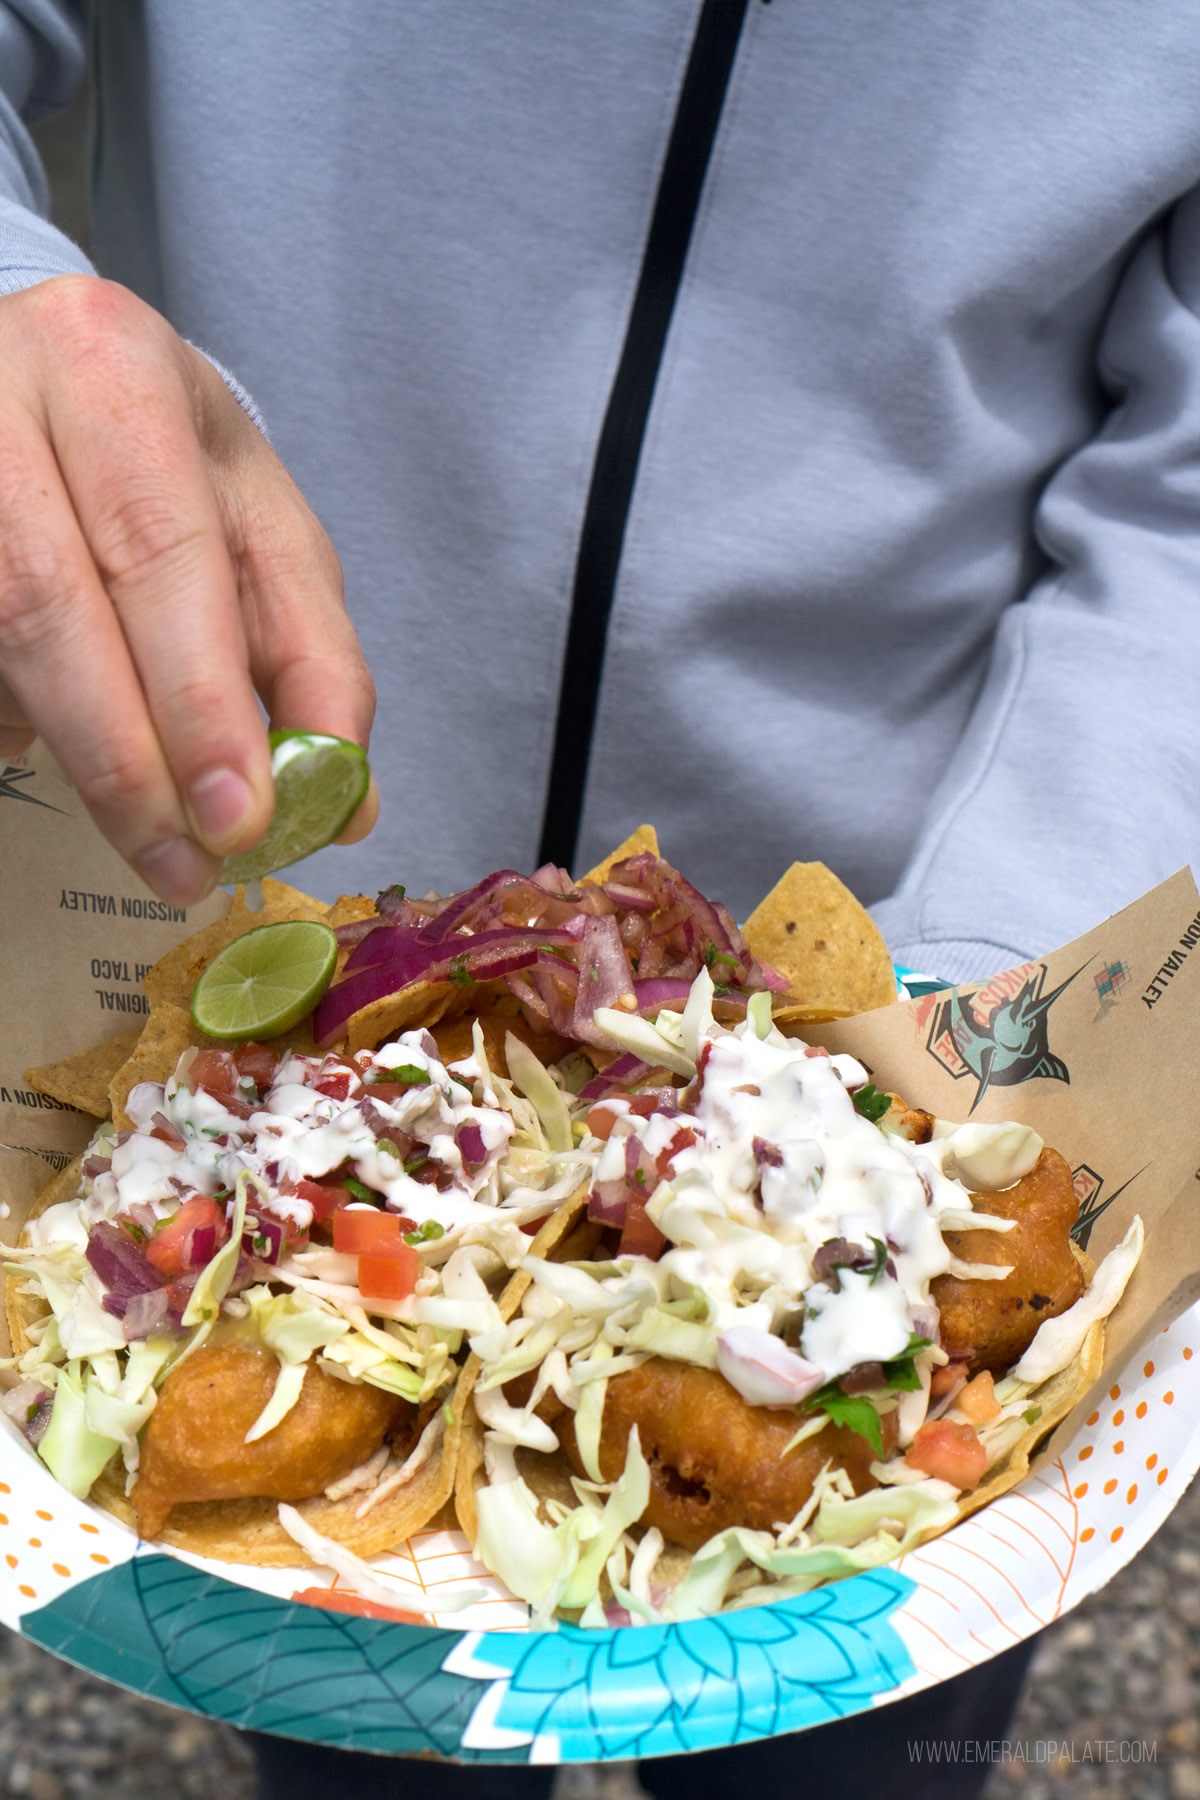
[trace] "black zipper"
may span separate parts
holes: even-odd
[[[678,99],[626,333],[598,443],[579,542],[539,857],[571,869],[574,859],[598,699],[606,637],[631,499],[651,401],[748,0],[704,0]]]

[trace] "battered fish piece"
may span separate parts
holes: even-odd
[[[309,1363],[297,1403],[273,1430],[249,1445],[243,1439],[272,1396],[280,1363],[272,1353],[244,1345],[202,1345],[167,1378],[142,1438],[138,1477],[131,1494],[143,1538],[158,1538],[174,1503],[252,1497],[294,1501],[310,1498],[368,1458],[397,1426],[414,1427],[418,1410],[404,1399],[369,1384],[344,1382]]]
[[[1007,1371],[1024,1354],[1042,1321],[1063,1312],[1083,1295],[1086,1284],[1084,1272],[1072,1249],[1070,1232],[1079,1211],[1069,1166],[1057,1151],[1044,1147],[1033,1170],[1008,1189],[971,1195],[977,1210],[1019,1221],[1013,1230],[1005,1233],[983,1230],[945,1233],[950,1251],[966,1261],[1013,1267],[1003,1280],[961,1280],[950,1274],[937,1277],[931,1284],[931,1295],[939,1310],[942,1347],[953,1356],[968,1357],[969,1373]]]
[[[858,1495],[878,1485],[868,1470],[875,1455],[864,1438],[847,1427],[830,1424],[784,1457],[783,1453],[800,1423],[794,1410],[751,1406],[719,1373],[657,1357],[608,1381],[600,1439],[599,1464],[605,1481],[617,1480],[623,1470],[630,1427],[635,1424],[650,1471],[651,1495],[640,1523],[658,1528],[666,1539],[695,1551],[720,1531],[735,1526],[769,1530],[792,1519],[809,1498],[817,1475],[828,1461],[845,1470]],[[568,1412],[555,1419],[555,1430],[578,1475],[585,1475],[574,1437],[574,1415]],[[882,1415],[885,1455],[890,1455],[896,1442],[895,1412]]]

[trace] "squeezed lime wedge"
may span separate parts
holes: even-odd
[[[368,793],[371,773],[362,747],[337,737],[294,730],[270,732],[275,802],[273,815],[265,836],[251,850],[225,858],[220,879],[224,885],[254,882],[325,847],[340,834]]]
[[[324,993],[335,969],[338,945],[333,930],[317,921],[291,920],[256,927],[228,944],[207,967],[194,987],[191,1008],[192,1021],[207,1035],[222,1040],[271,1038],[290,1028],[308,1015]]]

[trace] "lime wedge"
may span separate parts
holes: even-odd
[[[223,884],[253,882],[326,846],[340,834],[369,791],[370,771],[364,751],[357,745],[337,737],[292,730],[270,732],[275,800],[274,813],[264,838],[252,849],[225,859],[220,879]]]
[[[205,1034],[221,1040],[271,1038],[295,1025],[312,1011],[328,986],[335,967],[338,946],[334,931],[317,921],[294,920],[259,926],[231,942],[219,953],[197,981],[192,997],[191,1017]]]

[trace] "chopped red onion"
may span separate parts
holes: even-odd
[[[168,1314],[169,1304],[167,1289],[163,1286],[151,1291],[133,1296],[126,1305],[123,1322],[126,1339],[129,1343],[146,1337],[159,1325],[164,1322]]]
[[[107,1291],[102,1300],[103,1309],[123,1319],[127,1302],[136,1294],[153,1290],[163,1285],[163,1278],[147,1261],[142,1251],[124,1231],[111,1222],[101,1221],[90,1230],[86,1251],[86,1259]]]
[[[164,1105],[164,1089],[162,1083],[142,1082],[136,1084],[130,1091],[125,1103],[125,1111],[138,1131],[143,1131],[148,1128],[153,1117]]]
[[[718,1367],[721,1374],[750,1404],[772,1407],[794,1406],[825,1384],[825,1372],[805,1359],[767,1331],[747,1326],[733,1326],[720,1333],[717,1342]]]

